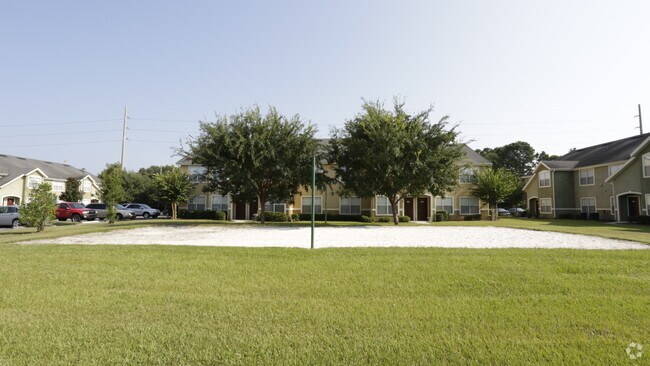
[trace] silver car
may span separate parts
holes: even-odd
[[[136,216],[141,216],[145,219],[156,218],[161,215],[161,212],[157,209],[152,208],[146,204],[136,203],[126,203],[122,205],[129,210],[135,212]]]
[[[127,210],[123,205],[116,204],[116,220],[134,219],[137,215],[131,210]],[[108,211],[106,204],[102,203],[92,203],[87,205],[86,204],[86,208],[92,209],[97,212],[97,218],[101,220],[107,218]]]
[[[18,206],[0,206],[0,226],[6,226],[15,228],[20,225],[20,220],[19,222],[20,216]]]

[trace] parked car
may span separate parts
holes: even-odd
[[[511,216],[511,213],[507,210],[503,208],[498,208],[497,210],[498,216]]]
[[[98,219],[102,220],[107,218],[108,212],[107,207],[105,203],[94,203],[86,205],[86,208],[92,209],[96,211]],[[116,204],[116,219],[118,220],[131,219],[135,219],[136,215],[134,211],[128,210],[122,205]]]
[[[520,208],[510,208],[508,210],[512,216],[518,217],[522,216],[522,215],[525,211],[524,209]]]
[[[6,226],[14,228],[18,227],[20,224],[20,216],[18,206],[0,206],[0,226]]]
[[[152,218],[156,218],[161,215],[161,212],[157,209],[152,208],[146,204],[134,203],[127,203],[122,205],[126,207],[126,209],[135,212],[136,216],[140,216],[145,219]]]
[[[68,218],[74,222],[80,222],[81,220],[85,220],[92,221],[96,219],[97,215],[96,211],[91,209],[86,208],[83,203],[75,202],[64,202],[57,204],[55,213],[56,217],[60,221],[66,221]]]

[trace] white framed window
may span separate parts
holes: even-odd
[[[617,208],[616,207],[616,201],[614,196],[610,196],[610,210],[613,214],[615,212]]]
[[[339,214],[361,214],[361,201],[360,197],[340,197],[340,205]]]
[[[216,211],[222,211],[227,212],[229,207],[228,200],[228,196],[218,195],[212,195],[211,198],[211,210]]]
[[[475,181],[475,173],[473,168],[469,167],[463,167],[460,172],[459,179],[460,183],[468,184],[476,182]]]
[[[594,197],[584,197],[580,199],[581,205],[581,212],[584,213],[590,214],[591,213],[595,213],[596,211],[596,198]]]
[[[540,213],[552,213],[552,202],[551,198],[540,198],[539,202],[540,204]]]
[[[53,181],[52,184],[52,190],[55,191],[60,192],[65,191],[65,182],[57,181]]]
[[[540,188],[550,187],[551,185],[551,180],[550,171],[546,170],[542,171],[540,171],[538,175],[539,187]]]
[[[460,197],[460,215],[474,215],[480,213],[480,203],[478,197],[469,196],[467,197]]]
[[[594,169],[585,169],[579,171],[580,184],[579,185],[581,186],[594,185]]]
[[[389,197],[383,196],[377,196],[376,199],[377,204],[376,205],[376,211],[377,215],[392,215],[393,213],[392,207],[388,198]]]
[[[42,182],[43,181],[41,177],[39,176],[29,176],[28,179],[28,188],[30,189],[34,189],[38,187]]]
[[[625,164],[615,164],[617,165],[612,165],[608,166],[608,177],[613,175],[617,173],[624,165]]]
[[[438,211],[447,211],[449,215],[453,215],[454,206],[453,203],[453,197],[436,197],[435,200],[435,210]]]
[[[84,180],[82,184],[82,191],[85,192],[90,192],[91,190],[91,182],[87,180]]]
[[[306,196],[308,197],[302,197],[301,208],[303,214],[310,214],[311,212],[311,196]],[[322,212],[322,197],[318,196],[314,197],[314,201],[315,213],[317,214],[321,214]]]
[[[645,194],[645,199],[646,211],[646,215],[650,215],[650,194]]]
[[[285,211],[285,204],[280,202],[266,202],[265,205],[265,211],[270,212],[277,212],[284,213]]]
[[[650,178],[650,153],[646,153],[648,154],[643,155],[642,159],[643,173],[643,177],[646,178]]]
[[[198,196],[192,196],[188,201],[188,210],[191,211],[205,211],[206,207],[206,196],[204,195],[200,195]]]
[[[206,168],[202,166],[189,166],[188,169],[188,173],[190,181],[197,183],[204,182],[206,177]]]

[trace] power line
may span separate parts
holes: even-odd
[[[460,122],[460,126],[475,125],[516,125],[541,123],[546,124],[558,123],[579,122],[607,121],[624,120],[628,120],[636,117],[620,117],[618,118],[599,118],[591,119],[569,120],[541,121],[531,121],[509,122],[486,122],[468,123]]]
[[[138,118],[128,117],[129,120],[149,121],[169,122],[174,122],[193,123],[197,123],[200,121],[198,120],[182,120],[164,119],[144,118]]]
[[[168,141],[150,140],[145,140],[133,139],[127,138],[127,141],[134,142],[138,142],[157,143],[167,143],[171,144],[178,143],[178,141]]]
[[[17,145],[4,145],[3,148],[6,147],[34,147],[53,146],[57,146],[78,145],[92,144],[105,143],[109,143],[118,142],[121,140],[105,140],[103,141],[95,141],[73,142],[64,143],[50,144],[39,144],[27,145],[23,144]]]
[[[629,128],[624,130],[600,130],[578,131],[573,131],[569,132],[559,131],[547,133],[532,133],[526,132],[507,134],[470,134],[462,133],[465,135],[469,135],[479,137],[502,136],[537,136],[554,135],[563,134],[561,135],[572,134],[587,134],[594,133],[613,132],[611,133],[620,132],[630,132]]]
[[[25,127],[38,126],[61,125],[74,124],[97,123],[117,121],[120,121],[120,119],[107,119],[105,120],[91,120],[85,121],[63,122],[47,122],[31,123],[23,124],[19,122],[0,124],[0,127]]]
[[[112,129],[114,130],[106,130],[84,131],[78,131],[59,133],[36,134],[34,134],[11,135],[12,139],[14,137],[26,137],[47,136],[60,136],[65,135],[65,136],[81,134],[103,133],[108,132],[112,132],[121,131],[117,129]]]
[[[175,130],[177,131],[171,130],[156,130],[142,129],[138,129],[126,128],[130,131],[147,132],[153,132],[172,133],[183,133],[192,132],[190,131],[183,131]]]

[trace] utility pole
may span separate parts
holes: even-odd
[[[126,137],[126,133],[127,113],[127,108],[126,105],[124,109],[123,126],[123,136],[122,140],[121,161],[121,169],[124,170],[125,151]]]
[[[643,129],[642,120],[641,107],[639,103],[638,106],[638,115],[634,117],[638,117],[639,121],[639,127],[638,127],[640,130],[640,135],[643,135]]]

